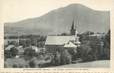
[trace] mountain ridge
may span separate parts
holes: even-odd
[[[5,28],[5,34],[9,33],[9,34],[14,32],[27,33],[29,34],[30,31],[35,33],[38,34],[42,34],[41,32],[43,32],[43,34],[55,34],[64,33],[64,32],[69,33],[72,23],[73,19],[74,21],[74,23],[79,27],[77,28],[79,32],[89,31],[98,32],[107,32],[109,30],[110,26],[109,23],[110,25],[110,12],[108,11],[99,11],[91,9],[83,5],[77,4],[70,4],[72,5],[68,5],[68,6],[53,10],[39,17],[26,19],[24,20],[12,23],[5,23],[4,30]],[[19,29],[22,29],[22,31],[19,31]],[[29,30],[29,32],[26,31]],[[97,30],[95,29],[98,28]],[[52,27],[53,25],[53,29]],[[15,30],[12,30],[13,29]]]

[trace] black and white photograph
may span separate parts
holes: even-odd
[[[4,16],[6,19],[4,23],[4,68],[110,68],[110,59],[111,61],[110,52],[111,52],[110,39],[111,32],[110,25],[110,10],[106,9],[100,9],[100,7],[97,9],[95,5],[91,3],[90,5],[85,2],[83,3],[78,3],[72,2],[65,0],[40,0],[27,0],[14,0],[10,1],[7,0],[6,4],[4,7]],[[50,3],[46,1],[51,1],[51,3]]]

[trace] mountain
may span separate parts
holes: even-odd
[[[75,25],[76,24],[78,32],[82,32],[81,33],[86,31],[101,32],[107,32],[109,30],[110,26],[110,12],[108,11],[99,11],[91,9],[83,5],[79,4],[70,4],[72,5],[68,5],[68,6],[53,10],[54,11],[51,11],[40,17],[27,19],[25,20],[20,21],[12,23],[9,22],[5,23],[4,28],[5,34],[17,34],[17,32],[19,33],[26,34],[24,33],[29,34],[47,34],[45,35],[50,34],[59,34],[65,32],[69,32],[73,21],[74,21]]]

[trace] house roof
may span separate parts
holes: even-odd
[[[75,47],[76,48],[77,47],[74,43],[70,42],[67,43],[63,46],[66,47]]]
[[[16,46],[12,45],[7,45],[9,46],[5,48],[5,50],[9,50],[14,47]]]
[[[47,36],[47,38],[45,44],[46,45],[64,45],[64,44],[69,42],[70,41],[75,40],[75,36]]]

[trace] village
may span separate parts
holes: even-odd
[[[8,35],[4,37],[5,41],[4,42],[4,60],[5,62],[4,67],[7,68],[36,68],[49,67],[60,66],[70,64],[75,64],[89,62],[99,60],[110,60],[110,32],[109,30],[106,34],[104,33],[96,33],[89,31],[84,31],[86,32],[79,34],[77,28],[78,28],[76,22],[75,24],[74,19],[71,24],[73,26],[69,27],[70,29],[70,33],[64,33],[57,35],[48,35],[44,36],[38,35],[31,35],[33,34],[28,35],[8,36]]]

